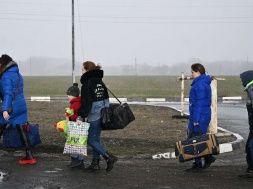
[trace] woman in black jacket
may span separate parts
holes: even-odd
[[[82,86],[81,87],[81,106],[78,111],[78,115],[77,122],[82,123],[80,122],[86,121],[90,123],[90,127],[88,133],[88,145],[92,147],[93,151],[93,157],[91,165],[87,169],[93,170],[100,170],[99,164],[100,158],[100,154],[106,160],[107,164],[106,172],[108,172],[112,170],[114,164],[118,159],[118,158],[108,153],[106,149],[102,146],[100,142],[101,128],[101,109],[106,106],[107,108],[109,105],[109,97],[107,89],[102,81],[103,75],[103,70],[101,70],[101,66],[94,63],[95,62],[87,61],[83,63],[81,81]]]

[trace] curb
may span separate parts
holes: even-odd
[[[229,133],[233,135],[237,138],[235,141],[228,143],[224,143],[219,145],[220,147],[220,153],[224,153],[231,152],[234,150],[240,149],[240,148],[244,147],[244,141],[243,137],[242,137],[238,134],[231,132],[220,127],[218,127],[218,130]],[[152,159],[165,159],[176,158],[175,153],[176,152],[165,152],[167,153],[162,153],[156,154],[152,156]]]
[[[234,150],[235,150],[239,149],[245,146],[243,137],[236,133],[234,133],[225,129],[221,128],[222,127],[217,127],[218,129],[219,130],[230,134],[235,136],[237,139],[234,141],[228,143],[224,143],[219,145],[220,147],[220,153],[224,153],[231,152]],[[176,158],[174,150],[173,152],[160,153],[158,154],[152,155],[152,159],[165,159]],[[177,108],[171,107],[172,108],[175,110],[180,111],[176,109]]]
[[[181,99],[179,98],[136,98],[133,97],[129,98],[118,98],[120,101],[125,102],[176,102],[174,101],[180,102]],[[33,96],[29,97],[25,97],[26,100],[31,101],[68,101],[68,98],[64,96],[51,96],[53,97],[47,96]],[[221,101],[225,103],[228,102],[239,102],[242,100],[244,100],[243,97],[239,96],[234,96],[236,97],[218,97],[217,101]],[[115,102],[119,102],[114,98],[109,98],[110,102],[114,103]],[[187,102],[189,98],[185,98],[184,101]]]

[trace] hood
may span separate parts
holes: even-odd
[[[13,61],[9,62],[6,66],[6,67],[0,75],[0,79],[4,73],[8,71],[14,72],[18,73],[19,71],[19,69],[17,63]]]
[[[82,75],[80,81],[82,85],[84,81],[89,79],[92,78],[96,78],[101,80],[103,78],[103,74],[104,74],[103,70],[93,70],[89,71],[85,73]]]
[[[240,76],[242,83],[246,90],[248,87],[247,85],[252,81],[253,81],[253,70],[249,70],[247,71],[246,71],[240,74]]]

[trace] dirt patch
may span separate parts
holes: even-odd
[[[138,105],[130,105],[131,108],[136,118],[136,120],[131,123],[123,130],[105,131],[102,132],[101,142],[107,150],[112,152],[116,155],[127,155],[150,154],[161,153],[173,149],[176,141],[185,139],[186,138],[188,119],[176,119],[171,117],[174,115],[179,115],[179,112],[171,108],[158,106]],[[53,125],[54,123],[65,119],[64,109],[69,106],[68,102],[31,102],[27,102],[29,110],[29,123],[38,123],[40,126],[40,131],[42,143],[34,148],[36,152],[47,152],[62,153],[65,140],[65,138],[62,133],[58,132]],[[219,137],[220,143],[235,141],[236,137],[228,135],[229,136]],[[91,151],[90,147],[87,151]],[[14,150],[13,148],[8,150]]]

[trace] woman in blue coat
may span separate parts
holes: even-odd
[[[19,164],[35,164],[36,161],[32,154],[31,150],[31,146],[28,139],[26,129],[28,118],[28,114],[26,102],[23,91],[24,86],[23,83],[23,76],[19,73],[19,69],[17,63],[13,61],[11,57],[7,55],[2,55],[0,58],[0,97],[2,101],[2,111],[0,117],[0,136],[7,124],[16,126],[19,132],[25,146],[25,157],[18,161]],[[12,110],[10,113],[10,108],[12,105]]]
[[[212,79],[210,76],[205,74],[205,69],[203,65],[198,63],[196,63],[191,66],[191,71],[193,79],[193,80],[189,94],[189,110],[190,114],[188,126],[189,133],[189,137],[192,137],[207,133],[209,125],[211,118],[211,86],[210,86]],[[215,160],[214,156],[209,155],[204,157],[205,159],[205,164],[202,168],[202,163],[201,158],[196,158],[194,163],[193,164],[192,168],[185,170],[190,172],[195,171],[199,171],[204,168],[204,169],[210,166],[210,164],[214,162]]]

